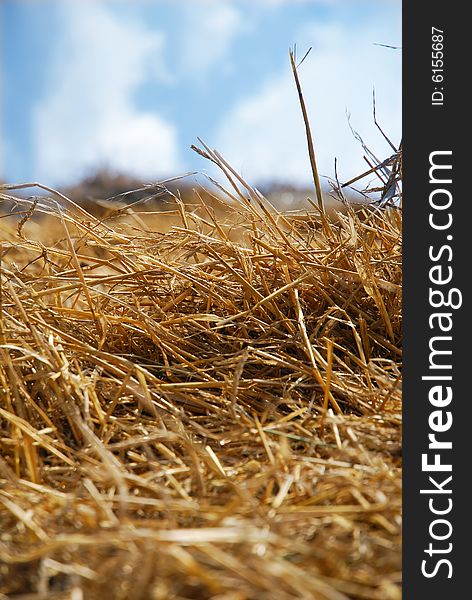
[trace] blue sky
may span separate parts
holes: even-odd
[[[13,182],[37,180],[53,186],[73,182],[103,166],[149,181],[194,170],[211,172],[211,166],[188,148],[199,137],[218,150],[251,182],[278,180],[303,185],[311,180],[303,124],[289,65],[288,50],[296,42],[299,55],[313,48],[299,71],[312,124],[320,172],[332,177],[335,157],[342,180],[364,169],[362,149],[351,134],[345,113],[351,114],[351,124],[382,158],[390,151],[372,123],[372,90],[375,86],[378,119],[393,142],[398,143],[401,135],[401,52],[374,44],[401,46],[401,2],[397,0],[187,0],[162,1],[128,0],[4,0],[0,5],[1,122],[0,177]]]

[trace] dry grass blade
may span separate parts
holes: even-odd
[[[324,213],[324,207],[322,194],[315,153],[312,134],[301,86],[298,74],[298,68],[295,62],[293,49],[289,51],[292,70],[294,77],[300,104],[304,121],[308,148],[310,161],[319,209],[322,215]],[[308,54],[308,51],[305,56],[299,64],[300,65]]]

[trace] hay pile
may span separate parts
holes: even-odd
[[[176,198],[181,223],[164,235],[154,232],[145,213],[101,221],[64,199],[58,204],[56,195],[17,201],[17,213],[1,219],[0,440],[0,592],[19,598],[273,600],[295,598],[329,600],[352,598],[391,600],[400,598],[401,540],[401,212],[395,209],[364,212],[361,218],[350,210],[334,224],[312,210],[304,219],[278,213],[259,193],[227,171],[234,188],[227,195],[227,223],[215,217],[212,208],[189,209]],[[11,191],[4,188],[3,201],[12,200]]]

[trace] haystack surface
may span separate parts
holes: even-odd
[[[364,211],[360,216],[349,209],[333,223],[311,208],[305,215],[280,214],[255,190],[235,179],[220,212],[203,204],[191,207],[175,198],[176,224],[165,233],[157,232],[156,214],[130,209],[100,220],[58,194],[19,200],[4,186],[2,198],[15,208],[0,220],[1,237],[0,422],[0,592],[10,598],[272,600],[301,598],[327,600],[365,599],[394,600],[400,598],[401,488],[401,212],[397,209]]]

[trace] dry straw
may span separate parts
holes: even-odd
[[[281,214],[255,189],[245,182],[218,153],[204,146],[198,151],[218,165],[229,179],[225,222],[207,202],[192,207],[177,198],[174,206],[182,221],[164,234],[152,231],[152,217],[143,212],[103,222],[57,193],[24,200],[6,185],[0,198],[16,207],[1,219],[0,440],[0,592],[16,598],[164,599],[211,598],[220,600],[317,598],[321,600],[400,599],[401,481],[401,212],[397,209],[368,209],[359,214],[348,208],[334,223],[318,212],[301,215]]]

